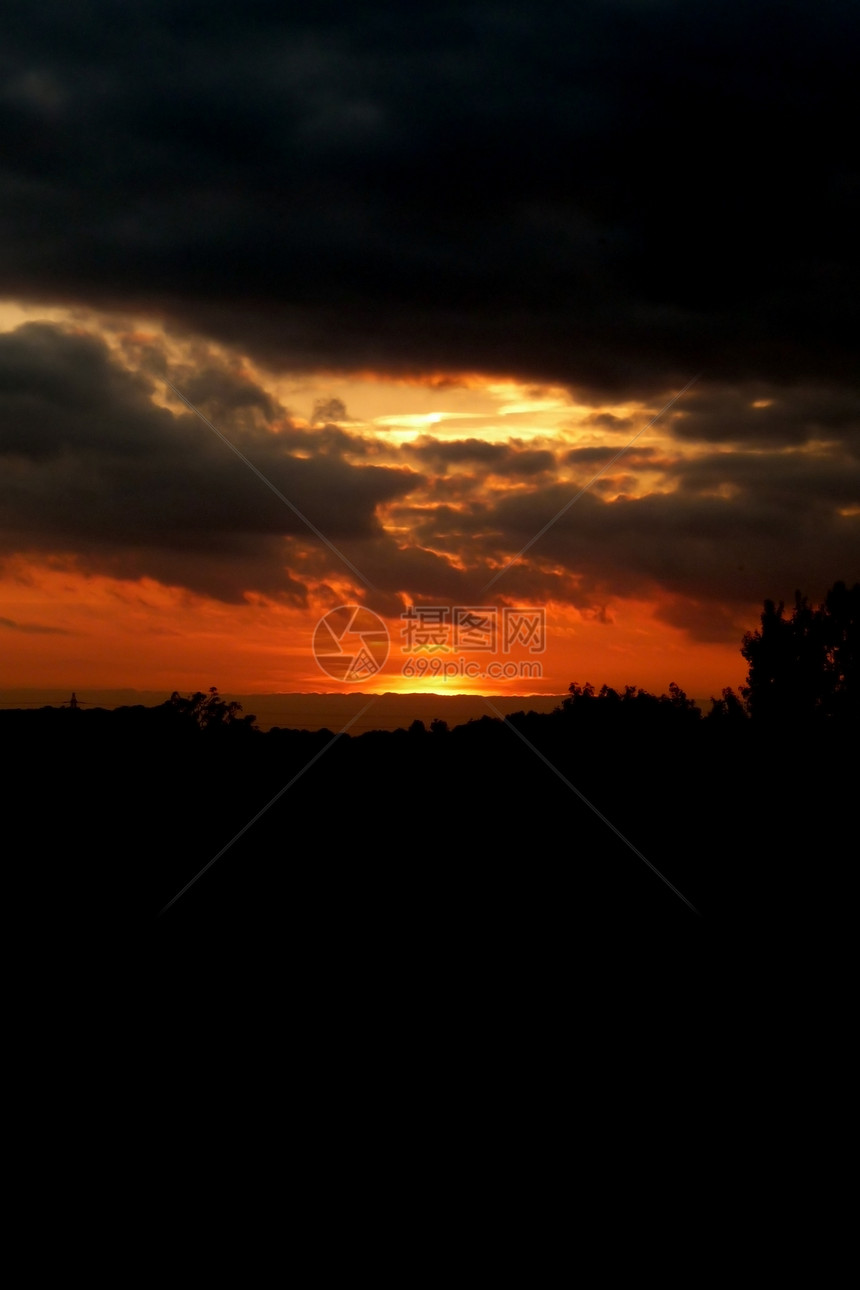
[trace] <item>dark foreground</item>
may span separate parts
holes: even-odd
[[[112,711],[50,710],[0,713],[0,726],[11,769],[8,799],[22,873],[25,854],[38,864],[39,897],[50,908],[67,903],[69,919],[124,939],[154,934],[162,959],[245,952],[288,956],[300,977],[377,961],[396,973],[420,961],[430,973],[468,962],[477,973],[543,962],[551,974],[580,950],[610,956],[633,935],[658,946],[716,944],[732,950],[775,935],[820,936],[844,899],[856,838],[856,740],[845,728],[761,729],[748,720],[707,721],[682,711],[651,721],[582,711],[481,720],[457,728],[336,736],[331,732],[259,731],[240,719],[202,727],[188,712],[165,706]]]

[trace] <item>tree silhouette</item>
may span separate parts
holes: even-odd
[[[787,723],[821,718],[858,719],[858,670],[860,622],[860,582],[849,589],[842,581],[833,584],[823,604],[814,609],[798,590],[795,594],[795,605],[790,617],[785,616],[785,604],[765,600],[760,629],[745,634],[740,652],[750,667],[743,694],[751,717],[760,722]]]
[[[719,699],[711,697],[711,709],[708,715],[708,721],[715,721],[730,722],[734,725],[745,722],[748,718],[748,714],[744,704],[743,695],[738,693],[731,687],[725,687],[722,691],[722,695]]]
[[[177,692],[173,692],[167,706],[194,722],[202,731],[238,725],[252,726],[256,719],[254,715],[240,716],[242,705],[235,701],[227,702],[218,694],[217,687],[210,687],[208,694],[197,692],[186,698]]]
[[[606,725],[617,720],[627,723],[666,725],[670,721],[673,728],[683,725],[696,725],[702,713],[695,703],[674,681],[669,684],[669,693],[657,696],[639,687],[627,685],[622,693],[604,684],[598,693],[590,682],[583,686],[575,682],[569,686],[569,696],[562,701],[561,713],[566,716],[575,716],[578,721],[589,720]]]
[[[828,593],[822,611],[822,631],[824,654],[824,665],[834,715],[855,721],[860,719],[860,582],[849,589],[843,581],[835,584]]]

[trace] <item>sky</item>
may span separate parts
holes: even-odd
[[[604,0],[594,3],[316,3],[300,16],[275,3],[49,3],[3,10],[0,66],[0,689],[208,689],[239,692],[412,691],[564,694],[572,681],[663,690],[673,681],[701,700],[744,681],[741,635],[756,626],[763,599],[822,598],[833,581],[860,577],[860,365],[857,360],[858,166],[849,143],[860,13],[855,5]]]

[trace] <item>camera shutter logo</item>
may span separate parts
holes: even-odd
[[[372,611],[362,606],[351,605],[336,607],[319,620],[314,631],[313,642],[314,657],[321,670],[337,681],[352,683],[369,680],[382,670],[387,660],[390,648],[389,633],[383,620]]]

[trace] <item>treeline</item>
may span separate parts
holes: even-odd
[[[83,883],[113,922],[156,918],[168,939],[172,929],[254,939],[353,943],[356,930],[408,955],[432,933],[462,947],[469,934],[530,946],[530,953],[551,953],[602,920],[610,929],[646,918],[678,925],[740,926],[778,917],[802,891],[808,919],[819,889],[830,892],[844,853],[858,842],[852,816],[840,817],[840,841],[821,848],[823,821],[856,792],[858,613],[860,588],[837,584],[816,610],[798,596],[793,613],[766,602],[759,629],[743,639],[750,675],[742,692],[724,691],[705,714],[674,684],[659,697],[631,685],[620,691],[577,683],[552,714],[518,713],[503,722],[490,714],[449,730],[444,722],[352,736],[331,731],[257,730],[253,718],[212,688],[150,708],[29,710],[0,712],[10,836],[22,836],[22,854],[39,856],[54,885]]]
[[[706,714],[675,684],[670,684],[668,693],[657,697],[632,685],[619,692],[605,685],[596,693],[591,684],[573,683],[561,709],[581,721],[615,722],[620,719],[630,724],[645,724],[682,730],[701,719],[737,724],[749,718],[760,725],[788,726],[820,722],[849,727],[860,721],[860,582],[850,588],[843,582],[835,583],[820,606],[812,607],[807,597],[796,591],[794,609],[787,614],[784,602],[765,600],[760,629],[744,634],[740,651],[748,666],[747,684],[738,691],[728,686],[717,699],[712,697]]]

